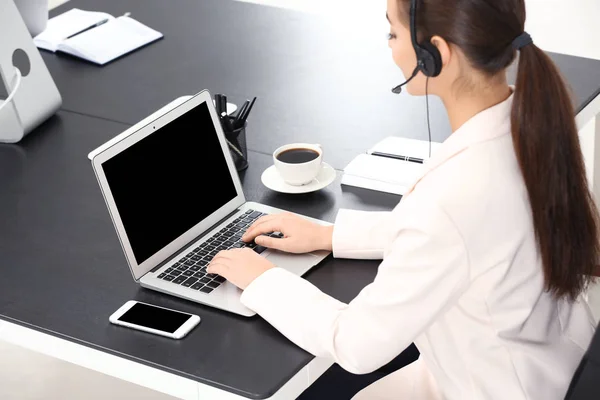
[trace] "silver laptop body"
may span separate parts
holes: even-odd
[[[246,201],[238,175],[209,92],[203,91],[192,97],[178,100],[147,119],[90,153],[89,157],[134,279],[144,287],[190,300],[244,316],[254,316],[254,312],[240,303],[241,291],[222,277],[206,274],[205,268],[213,254],[221,250],[240,246],[239,236],[251,223],[262,215],[278,213],[284,211],[265,205]],[[296,255],[267,249],[259,253],[278,266],[299,275],[305,273],[330,254],[325,251]],[[329,223],[302,216],[325,226]]]

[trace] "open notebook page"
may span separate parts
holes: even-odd
[[[49,20],[46,29],[34,38],[34,42],[37,47],[52,51],[56,51],[59,44],[69,36],[77,33],[97,23],[106,19],[111,20],[115,18],[109,14],[101,12],[90,12],[74,8]]]
[[[158,39],[162,37],[162,33],[152,29],[129,17],[122,16],[108,22],[65,41],[58,46],[58,50],[76,55],[95,63],[102,65],[110,61]]]

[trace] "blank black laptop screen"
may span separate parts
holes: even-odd
[[[103,169],[138,265],[142,263],[185,232],[233,199],[237,194],[206,103],[203,103],[103,163]]]

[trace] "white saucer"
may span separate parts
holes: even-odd
[[[275,191],[283,193],[294,194],[307,193],[316,191],[324,188],[333,182],[336,177],[336,171],[329,165],[323,162],[321,170],[317,176],[310,183],[300,186],[295,186],[287,184],[280,175],[275,166],[273,165],[264,171],[261,177],[262,183],[268,188]]]

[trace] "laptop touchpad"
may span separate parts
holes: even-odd
[[[269,254],[265,255],[267,259],[277,266],[285,269],[297,275],[301,275],[308,271],[312,267],[318,263],[319,259],[315,256],[311,254],[291,254],[269,249]]]

